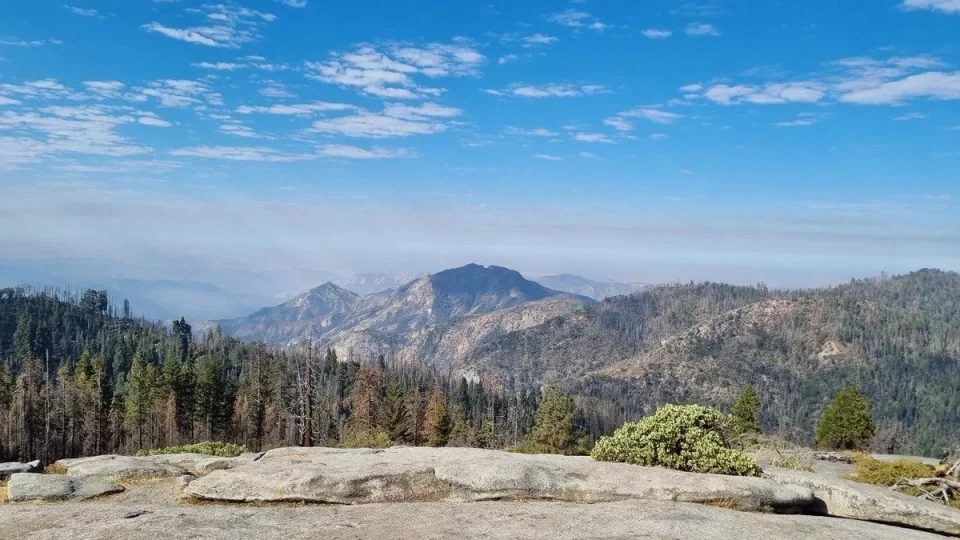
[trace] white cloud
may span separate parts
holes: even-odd
[[[611,144],[616,143],[610,137],[604,134],[596,133],[591,133],[581,132],[573,135],[573,138],[577,141],[583,142],[598,143],[607,143]]]
[[[45,40],[27,40],[12,38],[2,38],[0,41],[0,45],[5,46],[28,47],[39,47],[47,44],[58,45],[63,45],[62,41],[57,39]]]
[[[84,99],[85,95],[72,91],[55,79],[47,79],[29,81],[19,84],[4,83],[0,85],[0,95],[7,96],[14,95],[22,99],[60,99],[79,100]]]
[[[259,90],[259,94],[265,97],[272,98],[293,98],[297,96],[289,91],[286,86],[280,83],[272,82]]]
[[[814,125],[827,116],[821,113],[815,113],[805,112],[803,113],[799,113],[793,120],[777,122],[774,125],[778,127],[804,127]]]
[[[652,39],[664,39],[669,37],[674,33],[670,30],[666,29],[662,29],[650,28],[651,29],[646,29],[641,32],[645,37]]]
[[[524,47],[532,47],[550,44],[558,41],[558,38],[540,33],[537,33],[523,38]]]
[[[580,152],[579,155],[584,158],[589,159],[598,159],[597,155],[590,152]]]
[[[206,146],[195,146],[171,150],[171,155],[183,157],[194,157],[235,161],[274,162],[291,162],[318,159],[316,154],[293,154],[267,147]]]
[[[607,25],[598,20],[591,14],[571,8],[559,13],[554,13],[547,16],[547,20],[565,26],[577,29],[588,28],[597,31],[602,31],[606,29]]]
[[[704,87],[702,84],[696,83],[695,84],[691,84],[680,87],[680,90],[686,93],[693,93],[700,92]]]
[[[908,113],[894,118],[894,120],[899,121],[906,121],[924,119],[927,117],[921,113],[914,112],[912,113]]]
[[[229,135],[247,138],[267,138],[259,134],[253,129],[238,123],[227,123],[221,125],[219,129],[222,132]]]
[[[198,68],[222,71],[233,71],[247,67],[243,64],[224,62],[218,62],[214,63],[206,62],[201,62],[199,63],[194,63],[193,66]]]
[[[606,90],[604,85],[583,85],[579,86],[563,83],[555,83],[540,86],[522,85],[514,85],[509,88],[504,90],[489,89],[483,90],[490,94],[503,97],[506,96],[513,96],[529,98],[564,97],[575,97],[593,94],[602,93]]]
[[[277,2],[290,7],[299,8],[303,8],[307,6],[309,0],[274,0]]]
[[[470,76],[478,75],[480,66],[485,62],[486,57],[464,43],[448,44],[433,43],[423,47],[416,47],[396,44],[386,48],[385,52],[369,44],[360,45],[352,52],[331,54],[332,59],[325,62],[308,62],[304,65],[309,71],[306,77],[343,87],[354,88],[366,94],[395,99],[410,99],[436,96],[445,91],[439,88],[422,87],[414,79],[415,75],[430,78]]]
[[[532,157],[539,159],[550,161],[565,161],[565,158],[549,154],[545,154],[541,153],[542,154],[536,154]]]
[[[462,111],[456,108],[442,106],[432,103],[427,103],[422,106],[416,107],[395,104],[387,105],[381,113],[360,111],[352,115],[315,121],[312,125],[311,131],[318,133],[333,134],[361,138],[380,138],[401,137],[439,133],[446,130],[449,126],[445,119],[460,115]]]
[[[90,8],[80,8],[80,7],[65,5],[67,6],[63,6],[72,13],[76,15],[95,18],[100,19],[105,19],[106,17],[98,12],[98,10]]]
[[[907,10],[922,10],[939,11],[944,13],[953,14],[960,13],[960,0],[904,0],[900,7]]]
[[[511,126],[507,126],[505,129],[505,133],[512,135],[546,137],[554,137],[559,134],[544,127],[532,128],[522,128]]]
[[[104,98],[119,98],[125,86],[125,84],[119,81],[84,81],[83,84],[89,90],[93,92],[97,95]]]
[[[626,118],[639,118],[660,124],[669,124],[681,118],[682,115],[653,107],[642,107],[618,113],[618,116]]]
[[[65,153],[73,153],[106,156],[127,156],[151,152],[150,148],[138,145],[116,132],[120,126],[137,122],[136,114],[147,115],[126,107],[108,107],[97,105],[81,106],[48,106],[35,111],[17,112],[8,111],[0,115],[0,131],[11,131],[17,133],[17,137],[6,137],[7,151],[16,146],[24,151],[26,157],[19,159],[4,158],[8,165],[12,162],[22,163],[33,161],[43,155]]]
[[[804,82],[782,83],[770,83],[761,87],[750,85],[734,85],[720,84],[710,87],[702,96],[718,104],[729,105],[744,103],[763,104],[780,104],[789,102],[814,103],[824,98],[825,90],[820,83],[809,81]]]
[[[498,60],[498,65],[502,65],[510,62],[515,61],[520,57],[515,54],[506,54],[508,55],[501,56]]]
[[[148,126],[153,127],[171,127],[173,124],[161,118],[154,113],[145,112],[140,114],[142,115],[138,118],[138,123]]]
[[[205,83],[200,81],[179,79],[166,79],[151,82],[148,87],[139,90],[140,95],[156,99],[161,106],[179,108],[197,105],[204,103],[211,105],[223,105],[222,97],[219,93],[215,92]]]
[[[302,116],[325,112],[353,110],[357,107],[348,104],[328,102],[312,102],[314,103],[296,104],[279,104],[268,106],[239,106],[234,110],[239,114],[248,114],[255,113],[279,115],[285,115]]]
[[[666,134],[658,133],[653,133],[648,137],[652,140],[665,140],[669,138],[670,137]]]
[[[260,39],[259,30],[267,24],[276,20],[276,16],[272,14],[237,6],[221,4],[204,4],[199,8],[188,8],[185,12],[203,17],[204,22],[197,26],[182,28],[170,27],[154,21],[140,27],[146,31],[160,34],[173,39],[206,46],[228,48],[239,48],[243,45]]]
[[[2,96],[0,96],[0,106],[11,105],[16,105],[21,103],[21,101],[14,99]]]
[[[850,103],[879,105],[886,104],[898,104],[911,99],[920,98],[947,100],[960,99],[960,72],[926,72],[908,76],[902,79],[883,82],[879,82],[873,86],[860,88],[845,93],[839,97],[840,101]]]
[[[692,36],[719,36],[720,34],[719,30],[714,25],[706,23],[695,22],[687,25],[685,29],[686,34]]]
[[[355,146],[339,144],[328,144],[320,147],[318,151],[321,156],[333,158],[364,159],[384,159],[406,157],[414,157],[415,153],[408,149],[388,149],[380,147],[373,147],[369,149],[360,148]]]
[[[604,125],[606,125],[615,129],[618,131],[632,131],[634,128],[630,122],[623,118],[618,116],[613,116],[615,117],[610,117],[603,120]]]

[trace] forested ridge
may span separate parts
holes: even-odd
[[[489,390],[482,382],[444,375],[424,364],[390,366],[385,359],[365,365],[338,359],[335,350],[290,349],[272,350],[259,343],[245,343],[213,331],[196,338],[183,318],[169,327],[131,317],[129,304],[117,311],[103,292],[91,290],[79,295],[53,291],[32,292],[22,289],[1,289],[0,294],[0,461],[11,459],[49,461],[67,457],[119,453],[213,439],[242,444],[254,450],[287,445],[367,446],[393,443],[501,447],[518,444],[531,430],[540,390],[527,387],[508,393]]]
[[[542,384],[560,381],[576,402],[578,431],[588,442],[667,403],[700,403],[728,410],[745,385],[754,385],[761,403],[760,422],[764,430],[798,443],[812,444],[816,422],[835,394],[849,383],[859,387],[869,401],[878,429],[874,447],[881,451],[935,455],[960,443],[960,273],[923,270],[902,276],[857,280],[836,287],[793,291],[710,283],[675,284],[591,304],[572,303],[561,315],[516,331],[484,333],[471,342],[464,357],[441,372],[429,357],[416,362],[307,347],[272,348],[227,337],[217,330],[196,333],[181,319],[168,327],[130,317],[130,306],[113,307],[102,292],[88,291],[81,295],[6,289],[0,293],[0,457],[45,459],[135,450],[212,439],[244,444],[253,449],[296,444],[320,445],[447,444],[504,447],[519,445],[531,431]],[[473,373],[469,382],[458,373]]]

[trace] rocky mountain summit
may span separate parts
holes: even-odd
[[[76,537],[129,539],[166,537],[175,529],[180,535],[210,538],[305,538],[320,531],[328,538],[701,538],[778,538],[929,539],[960,534],[960,511],[830,475],[809,473],[768,467],[763,478],[702,474],[552,455],[527,455],[480,449],[395,447],[387,449],[282,448],[228,459],[196,454],[173,454],[148,457],[106,456],[64,460],[54,465],[66,474],[14,473],[8,484],[10,504],[0,504],[4,533],[16,538]]]

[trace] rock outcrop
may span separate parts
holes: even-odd
[[[7,487],[9,500],[13,502],[34,501],[51,501],[84,500],[104,495],[122,492],[124,488],[100,478],[77,478],[64,475],[28,473],[18,473],[11,476]]]
[[[28,463],[12,462],[0,463],[0,481],[9,479],[12,474],[19,473],[38,472],[40,469],[40,460],[36,460]]]
[[[786,469],[768,468],[764,471],[766,477],[786,485],[801,486],[811,489],[817,499],[817,504],[813,508],[814,512],[826,515],[897,524],[956,535],[960,535],[960,511],[946,506],[923,500],[883,488],[825,475]]]
[[[92,457],[60,460],[54,464],[66,468],[66,474],[70,476],[89,477],[98,477],[115,481],[136,478],[156,478],[181,476],[186,472],[184,468],[168,464],[169,456],[136,457],[116,455],[104,455]],[[209,457],[197,454],[198,460]],[[175,459],[180,459],[184,456],[180,454]]]
[[[570,457],[551,455],[527,455],[479,449],[395,447],[383,450],[351,450],[324,448],[282,448],[267,452],[257,461],[227,470],[218,470],[189,484],[184,491],[185,496],[203,500],[233,502],[298,502],[352,504],[396,502],[520,500],[548,500],[589,503],[628,500],[648,500],[714,503],[745,510],[799,511],[815,501],[809,489],[780,484],[766,479],[686,473],[664,469],[639,467],[627,464],[596,462],[587,457]]]

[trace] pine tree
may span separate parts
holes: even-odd
[[[732,409],[732,427],[734,434],[741,435],[761,432],[758,417],[761,405],[756,390],[751,386],[747,386],[740,393]]]
[[[541,400],[535,414],[535,425],[532,433],[524,448],[540,453],[570,454],[576,452],[575,409],[573,401],[559,385],[549,385],[543,390]]]
[[[392,442],[399,444],[404,444],[410,442],[410,432],[408,420],[408,410],[406,404],[406,398],[402,384],[398,377],[391,377],[387,385],[387,389],[382,408],[382,416],[381,425],[388,433]]]
[[[817,445],[824,448],[850,450],[865,449],[871,442],[876,430],[875,425],[870,415],[870,407],[868,402],[854,385],[850,384],[839,392],[819,420],[816,431],[815,440]]]
[[[451,421],[445,395],[440,388],[436,385],[427,407],[425,422],[425,438],[428,445],[436,447],[445,446],[449,440],[451,429]]]

